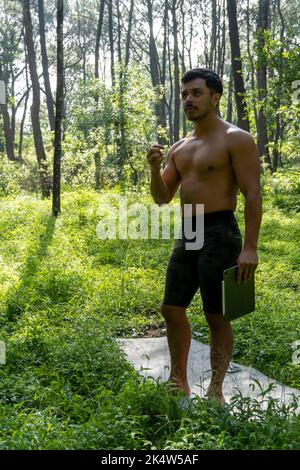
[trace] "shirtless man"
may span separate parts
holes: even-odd
[[[203,69],[193,69],[183,74],[181,92],[183,107],[187,119],[194,123],[194,130],[186,137],[175,143],[168,152],[166,165],[162,172],[160,168],[163,158],[162,145],[154,144],[147,153],[147,158],[151,168],[151,191],[154,201],[159,205],[171,202],[180,184],[180,197],[182,212],[184,204],[192,204],[192,217],[196,217],[196,204],[204,204],[204,246],[196,251],[185,251],[184,237],[176,243],[167,268],[164,299],[160,310],[166,322],[168,343],[171,357],[171,367],[169,381],[174,385],[175,390],[182,389],[187,396],[190,392],[187,377],[187,362],[191,339],[191,330],[186,314],[186,310],[199,286],[202,298],[204,313],[210,329],[211,347],[210,355],[212,375],[206,396],[215,399],[223,405],[225,402],[222,390],[224,378],[232,356],[233,338],[231,323],[223,320],[222,309],[221,283],[223,276],[223,270],[238,264],[238,282],[250,279],[258,265],[257,245],[262,214],[260,187],[260,166],[257,148],[253,139],[249,133],[221,119],[218,114],[218,105],[223,91],[222,82],[214,72]],[[245,199],[245,235],[243,244],[238,226],[234,216],[237,202],[237,195],[239,188]]]

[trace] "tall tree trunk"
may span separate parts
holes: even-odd
[[[209,17],[207,13],[207,6],[206,1],[201,0],[199,3],[199,9],[201,9],[201,22],[203,31],[204,45],[204,52],[205,68],[209,68],[209,59],[208,44],[207,23],[209,21]],[[199,62],[200,58],[199,54],[196,61]]]
[[[56,99],[55,130],[54,154],[53,177],[53,194],[52,207],[53,213],[56,217],[60,213],[61,209],[60,197],[61,181],[61,155],[62,151],[61,146],[62,120],[64,108],[64,63],[63,40],[64,0],[57,0],[57,76]]]
[[[30,89],[28,73],[28,61],[26,49],[26,43],[24,31],[23,29],[24,55],[25,53],[25,72],[26,88],[27,92],[25,97],[25,101],[23,111],[23,113],[20,124],[19,136],[18,151],[18,161],[23,162],[22,152],[23,148],[22,149],[23,143],[23,137],[24,125],[27,113],[27,109],[28,101],[30,93]]]
[[[44,0],[38,0],[39,27],[40,40],[41,50],[42,63],[44,83],[49,122],[51,131],[54,131],[55,125],[55,120],[54,111],[53,100],[50,82],[49,73],[48,60],[46,46],[45,26],[44,7]]]
[[[12,140],[14,146],[15,140],[16,118],[16,114],[15,97],[15,77],[14,68],[12,63],[10,63],[10,67],[11,87],[11,94],[13,101],[13,102],[10,107],[11,109],[11,126]]]
[[[185,63],[185,35],[186,37],[185,30],[185,15],[183,2],[182,1],[180,8],[182,23],[182,40],[181,61],[181,72],[182,76],[184,74],[186,70]],[[183,137],[185,137],[187,132],[187,123],[186,116],[184,112],[182,112],[182,121]]]
[[[232,113],[233,109],[232,102],[232,93],[233,81],[232,68],[230,71],[229,87],[228,90],[227,110],[227,115],[226,120],[231,123],[232,123]]]
[[[99,6],[99,15],[98,19],[96,36],[95,53],[95,70],[94,75],[95,73],[95,78],[99,78],[99,58],[100,40],[102,32],[103,22],[104,12],[105,0],[101,0]],[[98,101],[98,96],[97,98],[97,103]]]
[[[283,135],[286,123],[284,122],[282,122],[280,128],[279,145],[279,161],[281,169],[283,167],[282,154],[282,147]]]
[[[99,78],[99,57],[100,41],[102,33],[103,23],[104,12],[105,0],[101,0],[99,6],[99,15],[98,19],[96,36],[95,51],[95,70],[94,72],[96,80]],[[101,158],[100,153],[97,148],[94,155],[95,169],[95,190],[99,190],[101,186]],[[98,93],[96,93],[95,102],[96,108],[98,107],[99,99]],[[95,148],[98,143],[94,142]]]
[[[48,167],[43,142],[40,124],[40,89],[37,71],[36,59],[34,47],[32,25],[30,9],[30,0],[23,0],[23,12],[25,31],[26,46],[28,55],[29,67],[32,85],[32,97],[31,116],[34,140],[39,171],[41,188],[43,197],[49,197],[51,190],[51,182],[48,173]]]
[[[265,103],[267,96],[267,69],[266,60],[264,52],[265,40],[265,33],[268,28],[269,6],[269,0],[259,0],[259,11],[258,20],[257,37],[258,65],[257,74],[258,96],[259,101],[258,120],[258,141],[257,143],[260,156],[263,157],[266,164],[272,172],[271,162],[268,144],[269,144],[266,114],[266,107]]]
[[[283,47],[285,28],[285,24],[281,9],[281,0],[277,0],[277,8],[281,23],[280,36],[281,45],[280,50],[280,54],[279,73],[277,85],[276,100],[275,109],[276,107],[275,126],[275,134],[273,152],[273,172],[277,171],[279,160],[279,153],[281,145],[280,139],[281,133],[281,122],[279,110],[281,103],[282,78],[283,76],[283,51],[284,51]]]
[[[163,32],[164,30],[163,42],[162,63],[161,83],[165,88],[166,80],[166,76],[167,56],[167,51],[168,31],[168,12],[169,8],[168,4],[168,0],[165,0],[164,7]]]
[[[210,51],[209,58],[209,68],[212,69],[214,68],[214,63],[215,53],[217,46],[216,42],[217,38],[217,0],[211,0],[212,9],[211,16],[211,20],[212,24],[211,31]]]
[[[188,53],[189,61],[189,69],[192,69],[192,51],[193,33],[194,32],[193,29],[194,17],[193,12],[190,12],[190,22],[189,39]]]
[[[167,44],[168,54],[168,60],[169,82],[169,87],[170,93],[169,97],[168,110],[169,135],[169,141],[171,146],[174,142],[173,123],[173,111],[172,113],[173,105],[172,107],[173,99],[173,72],[171,64],[172,64],[171,55],[170,41],[169,40],[170,36],[170,32],[169,23],[168,26],[168,36],[167,34],[168,40]]]
[[[217,72],[218,74],[221,78],[222,80],[224,73],[225,54],[226,44],[226,25],[225,21],[226,17],[226,10],[225,1],[227,0],[223,0],[222,7],[222,13],[223,19],[221,31],[220,36],[220,42],[219,55],[217,67]],[[220,4],[220,10],[219,10],[221,13],[221,6]],[[220,16],[221,18],[221,14],[220,12]]]
[[[125,67],[127,67],[129,63],[130,53],[131,33],[133,18],[134,0],[131,0],[130,7],[128,22],[128,28],[126,40],[125,62]]]
[[[120,6],[120,0],[115,0],[117,12],[117,42],[118,58],[119,66],[121,66],[122,60],[121,40],[121,24],[120,19],[121,21]]]
[[[176,13],[177,7],[176,0],[172,0],[171,9],[173,25],[174,52],[173,56],[174,60],[174,141],[177,142],[180,138],[180,89],[179,66],[178,40],[178,26],[177,22]]]
[[[87,63],[86,56],[86,43],[85,28],[84,24],[85,18],[84,13],[82,13],[82,9],[79,0],[76,0],[77,18],[77,24],[78,42],[82,60],[82,78],[85,84],[87,75],[86,71],[86,67]],[[87,136],[86,131],[85,133],[85,139]],[[82,42],[83,39],[83,44]]]
[[[147,0],[147,16],[149,27],[150,32],[149,41],[149,50],[150,70],[152,85],[156,93],[157,98],[155,104],[155,113],[157,121],[157,125],[162,127],[164,130],[166,127],[164,105],[165,107],[165,100],[164,96],[161,96],[161,77],[159,59],[156,45],[154,37],[153,26],[153,7],[152,0]],[[164,140],[158,131],[157,137],[159,143],[164,143]]]
[[[20,124],[19,136],[18,151],[18,158],[19,162],[23,162],[22,151],[23,141],[24,125],[27,112],[27,106],[30,92],[28,88],[25,99],[23,113]]]
[[[114,28],[113,5],[113,1],[111,0],[107,0],[108,6],[108,17],[109,39],[110,61],[111,82],[112,84],[112,89],[114,92],[116,85],[115,68],[115,64],[114,41]],[[119,128],[118,121],[114,119],[114,131],[116,136],[118,136]],[[114,139],[114,152],[118,152],[117,143],[117,139]]]
[[[250,130],[247,108],[245,101],[245,90],[242,72],[242,64],[240,50],[240,46],[238,29],[237,16],[236,0],[227,0],[227,7],[229,26],[229,31],[231,50],[231,58],[235,97],[237,112],[238,126],[249,132]]]
[[[5,101],[4,103],[0,103],[0,108],[3,120],[4,131],[5,141],[5,145],[7,156],[9,160],[14,161],[16,160],[14,153],[14,145],[12,131],[10,122],[10,118],[7,107],[7,103]],[[3,77],[1,63],[0,66],[0,80],[4,82]]]
[[[16,160],[14,153],[14,146],[12,136],[10,121],[10,117],[7,108],[7,104],[1,104],[0,107],[3,120],[4,133],[5,139],[5,145],[7,156],[9,160],[14,161]]]
[[[249,1],[251,0],[247,0],[247,11],[246,15],[247,19],[247,51],[249,59],[250,64],[251,76],[251,81],[252,95],[253,95],[255,88],[255,81],[254,64],[253,57],[251,52],[250,39],[250,14]],[[256,127],[257,131],[257,127],[258,117],[256,103],[254,96],[252,98],[252,104],[254,112]]]
[[[115,84],[115,73],[114,68],[115,70],[114,59],[114,47],[113,26],[113,9],[112,0],[108,0],[108,14],[109,34],[109,40],[110,54],[111,74],[112,87],[114,88]]]
[[[101,156],[99,150],[96,150],[94,155],[95,169],[95,190],[98,191],[101,189]]]
[[[221,48],[221,36],[220,34],[221,30],[220,17],[221,19],[220,10],[221,6],[220,5],[219,0],[218,0],[216,6],[216,16],[215,14],[216,22],[216,43],[215,50],[213,54],[213,64],[212,69],[218,73],[219,66],[220,60],[220,54],[222,53]]]
[[[124,106],[126,82],[125,84],[126,76],[126,72],[122,63],[121,38],[121,24],[120,20],[121,16],[120,11],[120,0],[116,0],[117,16],[117,39],[118,60],[119,66],[119,125],[117,141],[118,157],[118,161],[120,170],[120,174],[121,180],[125,181],[124,166],[128,159],[128,150],[126,134],[125,125],[125,104]]]
[[[161,75],[161,82],[163,97],[162,96],[161,115],[161,124],[164,130],[167,128],[166,113],[167,102],[166,97],[166,78],[167,56],[168,24],[168,11],[169,9],[168,4],[168,0],[165,0],[164,7],[164,13],[163,26],[164,34],[163,45]],[[160,141],[163,145],[167,143],[168,139],[163,136]]]

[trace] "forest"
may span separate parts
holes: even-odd
[[[181,92],[183,73],[198,67],[214,71],[224,83],[219,106],[219,118],[251,134],[258,148],[263,214],[258,247],[259,264],[256,275],[256,311],[234,322],[234,361],[256,369],[285,385],[300,390],[300,361],[294,349],[300,344],[299,318],[300,262],[299,241],[300,201],[300,0],[0,0],[0,342],[5,351],[0,354],[0,449],[189,450],[251,450],[264,449],[299,450],[300,422],[296,404],[284,407],[271,398],[265,411],[254,401],[238,395],[225,410],[203,399],[196,411],[178,408],[178,398],[169,394],[164,383],[142,379],[124,357],[114,338],[148,336],[150,331],[161,332],[166,324],[160,312],[166,268],[174,240],[99,239],[96,232],[101,213],[114,197],[126,196],[128,203],[153,204],[150,188],[151,171],[145,154],[154,143],[164,145],[162,168],[167,166],[167,150],[180,139],[188,139],[194,127],[184,111]],[[198,292],[187,311],[194,338],[209,344],[209,332],[201,310],[201,299]],[[236,216],[243,235],[245,230],[243,193],[238,194]],[[179,203],[177,192],[171,206]]]

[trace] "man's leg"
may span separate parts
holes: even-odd
[[[210,354],[212,375],[210,384],[206,394],[207,396],[216,398],[222,405],[225,401],[222,390],[223,382],[231,359],[233,346],[233,337],[232,328],[230,322],[225,321],[222,314],[210,314],[204,313],[210,329],[211,341],[211,350]]]
[[[182,389],[186,395],[189,395],[190,391],[187,378],[187,365],[191,339],[191,329],[186,314],[186,308],[163,304],[161,306],[161,312],[166,321],[167,335],[171,361],[171,367],[169,381],[175,384],[176,388]]]

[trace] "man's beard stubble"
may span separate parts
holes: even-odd
[[[187,121],[188,120],[192,122],[197,122],[207,115],[208,113],[209,115],[210,110],[206,110],[208,111],[205,111],[199,114],[196,115],[198,116],[188,116],[186,112],[185,114],[186,114]]]

